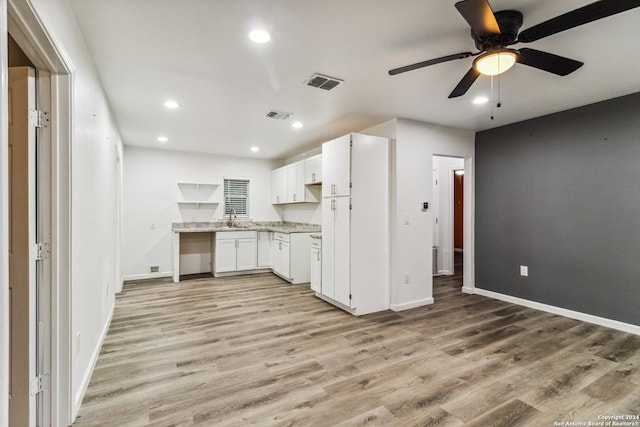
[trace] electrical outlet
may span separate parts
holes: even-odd
[[[410,277],[409,272],[405,272],[404,275],[404,282],[405,284],[409,284],[410,282]]]
[[[520,275],[526,277],[528,277],[528,266],[525,266],[521,265],[520,268]]]
[[[158,273],[159,271],[159,266],[151,266],[150,268],[150,272],[153,273]]]

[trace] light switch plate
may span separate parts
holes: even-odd
[[[526,277],[528,277],[528,266],[525,266],[521,265],[520,268],[520,275]]]

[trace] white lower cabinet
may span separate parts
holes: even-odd
[[[255,231],[233,231],[231,232],[217,232],[216,236],[214,264],[215,264],[215,273],[221,273],[251,270],[257,268],[257,239]]]
[[[310,275],[310,289],[316,292],[321,292],[321,279],[322,254],[321,239],[312,238],[311,245]]]
[[[259,268],[271,268],[273,264],[272,259],[273,233],[268,231],[258,231],[257,234],[257,252],[258,250],[257,258],[258,256],[257,263]]]
[[[310,266],[309,261],[311,245],[310,233],[293,233],[289,234],[285,233],[274,232],[272,244],[272,271],[293,284],[304,283],[310,282]]]

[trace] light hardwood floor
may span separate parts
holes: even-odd
[[[226,278],[189,280],[176,285],[165,281],[128,284],[118,298],[114,317],[75,425],[135,426],[244,425],[311,426],[363,425],[406,426],[554,426],[555,421],[593,422],[606,415],[635,415],[640,413],[640,337],[462,292],[459,276],[438,279],[433,287],[436,304],[399,313],[387,312],[355,318],[314,297],[306,285],[291,285],[270,274]]]

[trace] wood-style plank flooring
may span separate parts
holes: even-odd
[[[291,285],[270,274],[190,280],[177,285],[164,281],[129,283],[118,297],[114,316],[75,425],[134,426],[232,426],[236,425],[281,426],[554,426],[554,421],[595,422],[599,416],[640,414],[640,337],[475,295],[462,294],[460,275],[436,279],[434,286],[435,305],[397,313],[387,312],[355,318],[314,297],[307,285]]]

